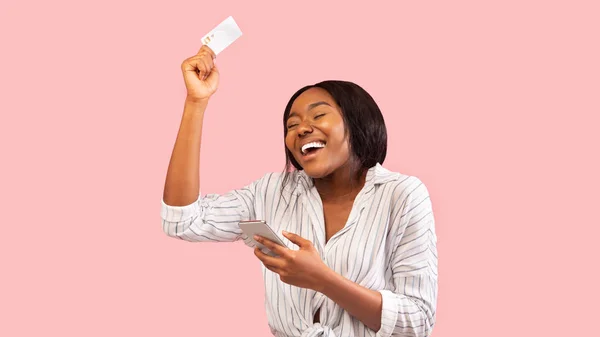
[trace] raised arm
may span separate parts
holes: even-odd
[[[210,97],[216,92],[219,80],[219,73],[214,61],[215,55],[209,47],[203,45],[196,55],[185,60],[181,67],[187,91],[183,114],[168,169],[163,194],[163,200],[165,204],[172,206],[184,206],[196,201],[199,195],[199,164],[202,130],[204,114]]]

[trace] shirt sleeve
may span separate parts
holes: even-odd
[[[405,336],[412,336],[423,337],[431,334],[435,321],[435,315],[437,299],[437,238],[435,232],[433,211],[428,191],[424,184],[417,179],[415,186],[406,198],[398,213],[398,234],[394,236],[394,242],[391,260],[391,266],[393,281],[393,290],[380,290],[382,297],[382,318],[380,330],[376,333],[376,337]]]
[[[256,193],[256,181],[242,188],[223,194],[209,194],[203,197],[200,195],[197,200],[187,206],[175,206],[167,205],[162,199],[161,204],[161,213],[163,232],[169,236],[192,242],[232,242],[242,239],[242,232],[238,225],[239,221],[248,220],[254,217],[254,201]]]

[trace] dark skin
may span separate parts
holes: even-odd
[[[287,120],[288,134],[286,138],[286,145],[294,155],[295,159],[302,165],[306,173],[315,179],[315,186],[321,197],[324,210],[324,217],[327,241],[345,226],[356,196],[364,184],[364,173],[356,183],[356,187],[350,186],[351,177],[349,166],[351,158],[346,136],[341,137],[343,130],[338,126],[343,125],[341,110],[327,92],[321,89],[314,88],[307,91],[297,98],[291,109],[291,118]],[[325,160],[321,158],[322,162],[303,162],[303,156],[297,150],[297,144],[305,138],[309,138],[312,136],[327,141],[327,151],[335,145],[334,151],[338,152],[338,156],[332,156],[334,160]],[[319,322],[320,309],[315,314],[314,321]],[[321,102],[327,103],[315,107],[311,109],[311,104],[315,104]],[[334,171],[329,171],[338,166]]]
[[[314,179],[315,186],[321,197],[324,209],[324,216],[327,242],[336,233],[345,226],[355,198],[364,184],[366,173],[357,178],[353,176],[349,166],[352,158],[349,148],[341,110],[330,95],[325,90],[318,88],[311,88],[298,97],[292,106],[290,116],[287,122],[288,133],[285,140],[287,148],[291,151],[297,161],[308,175]],[[316,157],[308,159],[301,154],[301,144],[316,140],[326,142],[325,148],[321,149]]]
[[[350,151],[341,110],[327,91],[319,88],[312,88],[300,95],[293,104],[287,124],[288,133],[285,140],[286,146],[308,176],[312,177],[323,204],[326,238],[326,242],[345,226],[355,199],[365,183],[366,171],[362,172],[357,178],[350,168],[353,158]],[[255,254],[269,270],[279,274],[282,281],[297,286],[316,290],[327,296],[374,331],[379,330],[381,317],[381,297],[378,292],[363,287],[339,275],[324,264],[311,242],[295,234],[286,232],[282,234],[300,247],[300,251],[293,251],[260,237],[255,238],[279,256],[271,257],[255,248]],[[301,150],[303,144],[316,141],[325,143],[325,147],[305,157]],[[314,321],[319,322],[320,309],[315,314]]]
[[[358,179],[353,180],[348,166],[351,161],[341,111],[329,94],[321,89],[309,89],[295,101],[292,111],[294,115],[288,121],[288,133],[285,144],[310,177],[314,178],[316,187],[323,201],[327,241],[345,225],[354,199],[364,184],[364,174]],[[187,90],[183,116],[167,174],[163,196],[165,203],[175,206],[187,205],[193,202],[199,193],[199,159],[204,112],[212,95],[218,89],[219,73],[214,63],[215,55],[207,46],[202,46],[196,55],[185,60],[181,66]],[[311,242],[291,233],[283,234],[299,246],[301,250],[293,251],[268,241],[261,241],[265,246],[279,255],[276,259],[255,249],[255,254],[268,269],[279,274],[282,281],[296,286],[315,290],[324,294],[370,328],[376,331],[380,328],[382,298],[379,293],[352,282],[335,273],[324,264]],[[300,149],[304,141],[325,141],[327,146],[310,156],[302,156]]]

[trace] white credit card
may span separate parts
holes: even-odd
[[[240,29],[234,20],[232,16],[230,16],[222,22],[202,38],[202,44],[206,45],[211,48],[216,55],[217,55],[242,35],[242,33]]]

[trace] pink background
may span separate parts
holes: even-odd
[[[439,243],[439,297],[437,323],[432,336],[575,336],[597,331],[599,231],[600,26],[598,1],[465,1],[378,3],[258,1],[2,1],[0,8],[1,208],[0,336],[268,336],[259,263],[243,244],[192,244],[168,238],[162,233],[159,209],[166,169],[181,116],[185,92],[179,64],[198,50],[201,36],[231,14],[245,35],[220,55],[221,85],[207,112],[201,160],[202,192],[223,192],[246,184],[269,171],[282,171],[284,161],[281,118],[286,101],[297,88],[326,79],[349,79],[367,88],[383,109],[389,132],[387,168],[420,177],[429,186],[435,210]]]

